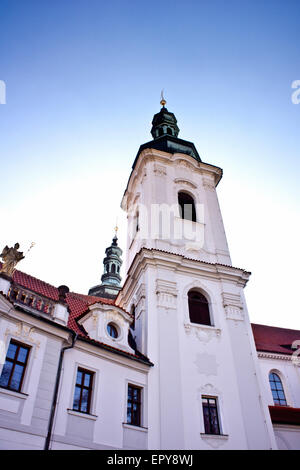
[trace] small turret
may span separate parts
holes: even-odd
[[[98,297],[102,297],[106,298],[115,299],[121,289],[120,285],[121,281],[120,271],[122,263],[121,257],[122,251],[117,242],[118,242],[117,233],[116,233],[114,237],[110,246],[105,249],[106,256],[103,261],[104,268],[104,272],[101,278],[102,284],[92,287],[89,291],[89,295],[93,295]]]
[[[153,140],[141,145],[134,161],[132,169],[134,169],[138,160],[140,154],[146,149],[157,149],[157,150],[173,154],[178,153],[182,153],[190,156],[201,163],[201,159],[194,144],[193,143],[182,139],[178,137],[179,129],[175,115],[165,107],[166,101],[163,96],[160,102],[162,107],[159,112],[154,115],[152,122],[151,135],[152,133]]]
[[[179,131],[177,124],[177,120],[174,113],[168,111],[168,109],[163,105],[159,113],[155,114],[152,121],[152,126],[151,133],[154,140],[162,136],[167,135],[178,137]]]

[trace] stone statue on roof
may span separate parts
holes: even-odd
[[[17,243],[12,247],[5,246],[0,255],[3,261],[2,268],[1,266],[0,272],[12,277],[15,270],[15,266],[16,266],[18,262],[25,258],[25,257],[22,252],[18,251],[19,247],[20,247],[19,243]]]

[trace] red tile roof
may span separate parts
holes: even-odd
[[[300,340],[300,330],[287,329],[257,324],[252,324],[252,329],[257,351],[285,354],[287,355],[291,355],[297,350],[291,348],[292,343],[296,340]]]
[[[78,334],[80,338],[85,339],[94,344],[99,345],[108,350],[112,351],[116,351],[121,354],[151,364],[148,358],[139,353],[140,354],[134,354],[127,352],[115,347],[110,346],[98,341],[90,339],[84,331],[84,329],[80,328],[76,320],[81,315],[88,310],[88,307],[96,303],[99,303],[111,305],[115,305],[115,300],[70,292],[66,296],[66,301],[69,308],[69,314],[68,327]],[[14,283],[37,294],[55,301],[59,300],[58,288],[51,285],[32,276],[17,270],[14,272],[13,279]],[[0,261],[0,269],[2,265]]]
[[[81,332],[81,331],[76,320],[82,314],[87,311],[89,306],[98,302],[100,303],[114,305],[114,301],[112,299],[100,298],[95,296],[91,296],[69,292],[66,297],[67,305],[68,303],[70,313],[69,316],[68,326],[77,333]]]
[[[274,424],[281,424],[300,425],[300,408],[295,408],[287,406],[269,406],[269,408],[271,419]]]
[[[81,331],[78,327],[76,320],[77,317],[87,310],[89,306],[97,302],[114,305],[115,304],[114,300],[70,292],[66,296],[67,305],[68,304],[70,313],[69,318],[68,326],[77,333]],[[58,288],[55,287],[39,279],[20,271],[16,270],[13,275],[13,279],[14,283],[45,297],[55,301],[59,300]],[[0,262],[0,267],[3,265]]]

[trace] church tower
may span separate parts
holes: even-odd
[[[216,188],[222,177],[222,169],[202,161],[194,144],[178,137],[179,131],[175,115],[165,107],[166,103],[162,98],[162,109],[153,117],[151,133],[154,139],[139,147],[121,204],[128,216],[127,264],[127,278],[116,302],[126,310],[135,313],[135,338],[138,350],[147,355],[154,364],[149,374],[147,408],[144,424],[148,429],[149,449],[264,449],[277,448],[261,382],[254,342],[243,291],[251,273],[232,266],[217,195]]]

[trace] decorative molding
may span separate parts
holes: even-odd
[[[190,169],[194,169],[194,166],[189,163],[191,162],[185,161],[187,160],[181,158],[177,158],[176,161],[176,163],[180,166],[184,168]]]
[[[92,320],[94,328],[96,329],[98,320],[98,315],[95,311],[92,315]]]
[[[157,303],[158,307],[161,307],[171,309],[176,309],[177,301],[177,284],[173,282],[169,281],[163,280],[158,279],[156,282],[156,287]]]
[[[241,308],[234,306],[226,306],[225,309],[227,319],[238,321],[242,321],[244,320],[244,316],[243,311]]]
[[[198,399],[200,400],[202,399],[202,395],[213,396],[215,397],[216,396],[218,397],[220,395],[220,391],[214,385],[210,383],[208,383],[203,386],[199,388],[198,389]]]
[[[214,191],[215,189],[215,185],[213,180],[207,178],[203,178],[202,181],[203,186],[206,190],[207,189],[211,191]]]
[[[136,301],[135,308],[136,320],[140,317],[142,313],[145,309],[146,307],[146,287],[144,283],[142,283],[139,287],[136,293]]]
[[[216,449],[218,448],[227,442],[229,437],[228,435],[211,435],[203,433],[200,433],[200,435],[203,441],[207,444],[214,449]]]
[[[222,293],[223,300],[223,304],[226,314],[226,318],[232,320],[239,321],[243,321],[244,319],[244,315],[243,306],[241,300],[240,294],[236,294],[225,292]]]
[[[295,365],[299,367],[300,367],[300,364],[299,357],[298,357],[291,355],[282,355],[277,353],[265,352],[257,351],[257,354],[259,358],[271,359],[280,360],[287,362],[291,362]]]
[[[140,196],[140,193],[139,192],[137,193],[136,194],[133,201],[133,205],[136,205],[138,200],[139,200]]]
[[[154,170],[153,170],[156,175],[159,176],[166,176],[167,172],[165,167],[161,165],[155,164],[154,165]]]
[[[29,325],[27,325],[23,322],[19,322],[17,325],[17,330],[13,331],[9,328],[6,329],[5,333],[5,337],[9,336],[10,334],[12,337],[16,337],[18,338],[26,343],[30,343],[36,345],[35,356],[36,357],[37,350],[40,346],[40,341],[39,341],[32,337],[32,335],[35,331],[35,327],[33,327]]]
[[[189,322],[185,322],[184,325],[185,330],[187,334],[193,334],[197,339],[203,343],[207,343],[212,340],[211,339],[215,338],[219,339],[221,335],[221,329],[216,328],[212,326],[201,325],[197,324],[193,324]]]
[[[177,184],[183,184],[193,189],[197,189],[197,185],[190,181],[185,179],[179,178],[177,178],[173,181]]]

